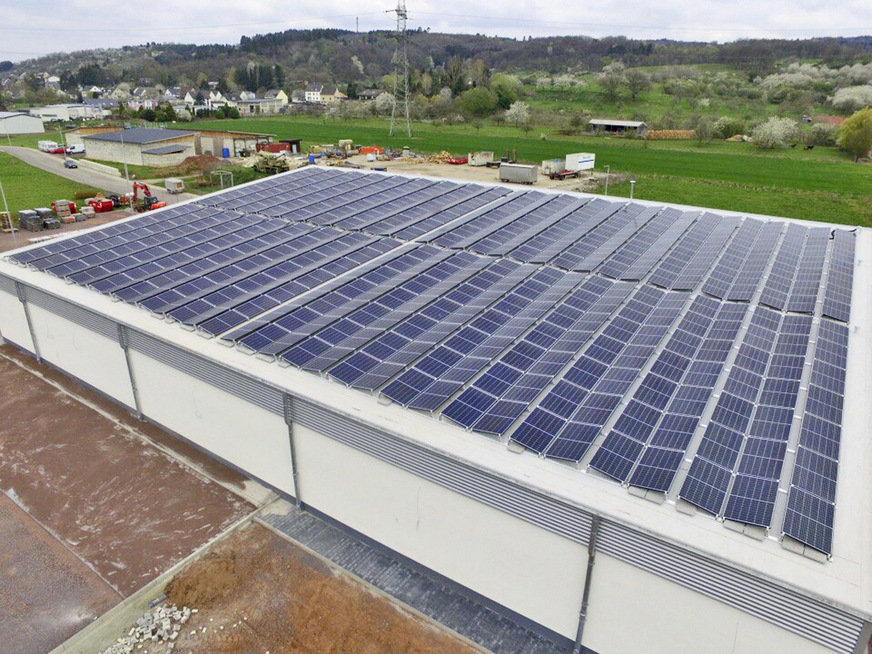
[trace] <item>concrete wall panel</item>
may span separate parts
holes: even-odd
[[[36,338],[42,358],[129,407],[134,407],[135,403],[124,353],[118,342],[61,317],[31,303],[29,309]]]
[[[34,346],[30,334],[23,305],[14,294],[10,294],[4,291],[0,291],[0,335],[30,352],[34,352]]]
[[[366,455],[299,425],[294,427],[301,497],[305,503],[431,569],[569,638],[575,638],[587,560],[586,547],[550,533]]]
[[[131,349],[131,361],[138,388],[142,412],[146,416],[258,478],[291,495],[295,495],[287,425],[282,418]]]
[[[750,615],[605,555],[598,553],[593,573],[589,611],[582,644],[601,654],[623,654],[636,651],[657,652],[674,652],[684,654],[758,654],[762,652],[789,652],[793,654],[824,654],[830,650]]]

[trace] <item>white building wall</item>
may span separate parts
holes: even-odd
[[[34,346],[30,334],[23,305],[18,299],[16,295],[0,290],[0,336],[29,351],[34,353]]]
[[[831,650],[750,615],[598,552],[592,577],[589,611],[582,643],[600,654],[625,654],[629,652],[671,652],[683,654],[760,654],[764,653],[823,654]]]
[[[126,143],[122,146],[121,142],[90,139],[86,137],[83,141],[85,145],[88,157],[92,159],[121,163],[125,162],[130,165],[143,165],[143,157],[141,153],[141,146],[138,144],[130,144]]]
[[[282,491],[295,495],[288,429],[282,418],[138,352],[130,350],[131,364],[137,385],[142,413],[149,418]]]
[[[34,134],[39,133],[44,133],[45,131],[43,123],[41,119],[33,116],[23,115],[0,119],[0,135]]]
[[[129,407],[134,407],[135,403],[123,350],[117,342],[48,311],[30,302],[28,307],[40,355],[43,359]]]
[[[409,558],[571,639],[575,638],[587,562],[587,547],[556,535],[396,468],[295,423],[294,432],[301,498],[307,504]]]

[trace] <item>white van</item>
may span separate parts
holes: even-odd
[[[38,142],[38,149],[43,152],[50,152],[53,150],[58,148],[60,146],[56,142],[52,141],[46,141],[42,140]]]
[[[66,147],[66,152],[68,155],[77,154],[85,154],[85,148],[84,144],[74,144]]]

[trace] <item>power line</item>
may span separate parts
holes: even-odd
[[[473,15],[437,12],[423,12],[415,12],[421,15],[485,20],[558,25],[582,27],[616,27],[624,29],[640,29],[686,31],[717,32],[752,32],[761,33],[784,32],[794,33],[816,31],[865,31],[872,32],[872,27],[823,27],[780,29],[741,28],[725,27],[666,26],[654,25],[632,25],[612,23],[572,22],[570,21],[537,19],[522,17]]]
[[[149,33],[161,31],[184,31],[247,27],[293,24],[303,21],[324,20],[362,16],[383,15],[384,12],[370,12],[311,17],[297,17],[291,20],[245,23],[238,23],[161,27],[144,26],[140,28],[113,28],[112,33],[125,32],[145,32]],[[97,28],[80,28],[74,29],[66,28],[16,27],[0,26],[0,31],[33,32],[106,32],[105,27]]]

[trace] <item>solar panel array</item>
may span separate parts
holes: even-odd
[[[331,169],[307,168],[13,254],[14,261],[80,284],[255,352],[435,416],[475,432],[514,442],[541,456],[572,463],[630,486],[668,494],[718,517],[777,530],[822,552],[831,552],[855,248],[854,232],[587,197]]]

